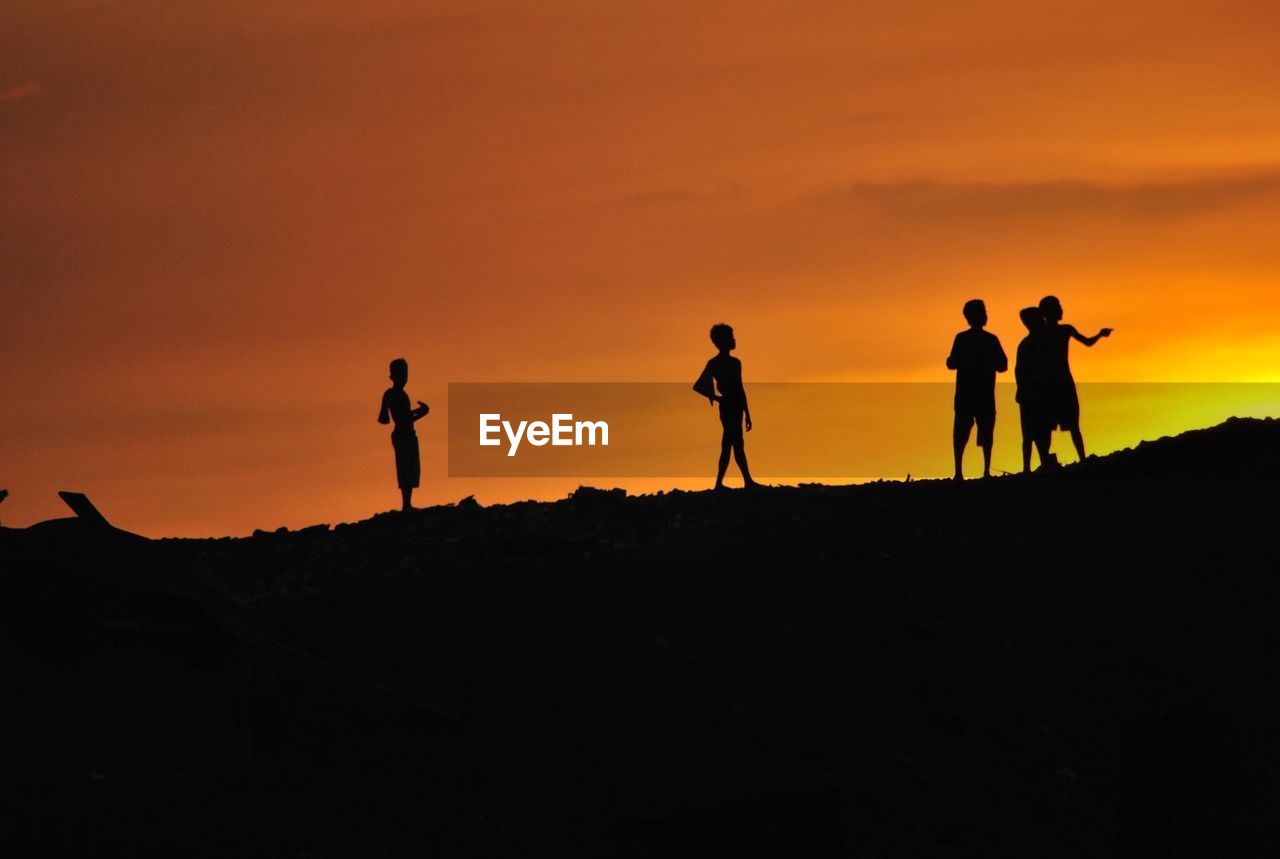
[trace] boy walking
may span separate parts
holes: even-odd
[[[970,327],[956,335],[951,352],[946,362],[947,369],[956,371],[955,414],[953,429],[953,445],[956,480],[963,480],[962,459],[973,425],[977,425],[977,444],[984,453],[984,476],[989,478],[996,411],[994,390],[996,374],[1008,370],[1007,358],[997,337],[984,329],[988,319],[984,302],[975,298],[964,305],[962,312]]]
[[[718,323],[710,329],[710,338],[718,350],[718,354],[709,360],[703,372],[693,387],[694,391],[708,398],[711,404],[720,403],[720,419],[722,426],[721,448],[715,490],[724,490],[723,482],[731,452],[744,479],[744,488],[751,489],[759,486],[751,476],[745,453],[743,431],[744,419],[747,432],[753,427],[742,379],[742,368],[740,360],[729,353],[737,347],[733,329],[724,323]]]

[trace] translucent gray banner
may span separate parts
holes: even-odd
[[[450,477],[700,477],[714,471],[723,432],[717,409],[685,383],[449,383],[448,460]],[[757,477],[860,479],[944,476],[950,473],[954,387],[944,383],[753,383],[747,388],[753,429],[743,435],[751,467]],[[1280,413],[1280,384],[1266,383],[1080,383],[1081,422],[1089,453],[1103,453],[1134,445],[1140,441],[1217,423],[1231,416],[1269,417]],[[1021,467],[1021,429],[1013,384],[996,385],[995,468],[1011,472]],[[1065,463],[1075,458],[1065,434],[1055,437],[1055,447]]]

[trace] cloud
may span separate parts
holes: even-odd
[[[43,83],[39,81],[28,81],[13,86],[4,90],[0,90],[0,103],[15,102],[22,101],[39,95],[44,89]]]
[[[1131,218],[1167,218],[1185,216],[1225,208],[1280,192],[1280,170],[1248,176],[1238,175],[1182,182],[1153,182],[1117,186],[1076,180],[1022,183],[953,183],[926,181],[899,183],[860,183],[817,195],[814,201],[818,206],[856,206],[895,219],[922,221],[948,221],[960,218],[1013,219],[1101,215]]]
[[[642,207],[659,206],[673,206],[731,201],[739,199],[750,193],[745,185],[735,184],[705,188],[694,188],[681,186],[634,192],[618,198],[625,205]]]

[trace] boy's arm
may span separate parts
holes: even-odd
[[[714,405],[716,397],[711,364],[710,360],[705,367],[703,372],[695,382],[693,386],[693,390],[700,395],[708,398],[710,404]]]
[[[429,407],[421,401],[418,401],[418,408],[412,410],[410,413],[411,418],[415,422],[426,416],[429,412]]]
[[[381,424],[386,424],[390,423],[390,419],[387,394],[384,392],[378,417],[377,422]]]
[[[995,338],[996,364],[996,372],[1001,373],[1008,371],[1008,359],[998,338]]]
[[[952,370],[958,369],[957,351],[960,341],[959,334],[953,341],[953,345],[950,353],[946,360],[946,365],[947,369]]]
[[[1068,326],[1070,336],[1077,340],[1086,346],[1091,347],[1101,339],[1111,335],[1113,329],[1107,328],[1101,329],[1098,334],[1091,337],[1087,337],[1083,335],[1073,326]]]
[[[745,427],[747,431],[750,431],[752,427],[752,421],[745,389],[745,384],[742,385],[742,400],[744,413]]]

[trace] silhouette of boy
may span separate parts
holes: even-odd
[[[1075,383],[1069,365],[1069,346],[1072,338],[1091,348],[1101,338],[1109,337],[1113,330],[1104,327],[1093,337],[1085,337],[1073,326],[1061,323],[1064,313],[1060,300],[1053,296],[1047,296],[1039,302],[1039,308],[1045,320],[1041,350],[1044,384],[1044,415],[1049,433],[1058,428],[1070,432],[1079,460],[1085,460],[1085,447],[1079,423],[1080,407]]]
[[[1056,461],[1049,452],[1050,431],[1044,413],[1044,372],[1041,351],[1045,321],[1038,307],[1029,307],[1020,311],[1020,318],[1028,332],[1018,345],[1015,364],[1016,400],[1019,404],[1022,436],[1023,473],[1031,472],[1031,456],[1033,444],[1038,454],[1042,468],[1054,466]]]
[[[377,421],[381,424],[394,423],[391,439],[395,457],[397,480],[402,496],[402,511],[412,511],[411,498],[413,490],[420,485],[420,460],[418,439],[413,424],[429,412],[429,406],[417,400],[418,408],[410,409],[410,401],[405,389],[408,377],[408,365],[405,359],[399,358],[390,362],[389,369],[393,385],[384,392]]]
[[[744,479],[744,488],[752,489],[759,486],[751,476],[744,449],[743,423],[748,432],[753,427],[742,379],[741,361],[729,354],[736,346],[733,329],[724,323],[718,323],[710,328],[710,338],[719,351],[717,355],[708,361],[703,372],[693,387],[694,391],[708,398],[711,404],[720,403],[720,419],[722,426],[721,449],[715,486],[716,491],[724,489],[723,482],[731,452]]]
[[[996,412],[994,391],[996,374],[1008,370],[1007,358],[997,337],[983,329],[988,319],[983,300],[975,299],[964,304],[963,314],[970,327],[956,335],[951,352],[946,362],[947,369],[956,371],[955,414],[953,429],[953,444],[956,480],[963,480],[962,459],[972,428],[977,425],[977,444],[984,453],[984,477],[989,477]]]

